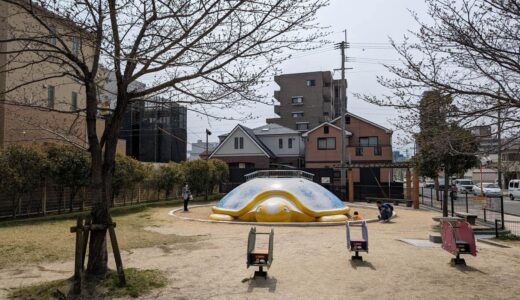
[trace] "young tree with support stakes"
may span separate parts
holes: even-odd
[[[264,0],[260,1],[244,0],[225,1],[215,0],[138,0],[122,1],[78,0],[62,1],[42,0],[36,1],[0,0],[20,9],[53,35],[54,44],[43,38],[40,33],[31,35],[30,31],[12,35],[0,42],[20,45],[17,51],[35,53],[46,63],[54,63],[57,70],[52,76],[71,77],[83,84],[86,95],[86,107],[75,112],[86,119],[88,148],[91,155],[91,182],[93,194],[92,222],[97,225],[110,223],[109,207],[112,191],[112,184],[118,133],[121,126],[123,115],[131,103],[145,99],[152,100],[159,95],[176,102],[189,105],[190,109],[209,113],[207,108],[232,109],[252,103],[264,103],[256,87],[273,74],[281,62],[290,57],[290,52],[312,49],[320,46],[325,32],[314,22],[317,11],[327,4],[328,0]],[[98,101],[102,87],[98,81],[103,77],[102,68],[113,71],[116,79],[117,93],[103,133],[97,134]],[[87,271],[87,275],[105,275],[107,270],[106,230],[95,230],[91,234]],[[78,31],[73,33],[55,32],[49,24],[48,17],[42,15],[40,7],[51,13],[51,17],[69,20],[74,24],[71,28]],[[67,40],[72,34],[81,39],[81,44],[94,50],[90,54],[72,49]],[[147,82],[146,88],[137,90],[130,89],[131,84],[139,80]],[[40,83],[47,78],[39,78]]]

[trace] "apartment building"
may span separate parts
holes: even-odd
[[[137,101],[132,104],[126,112],[123,119],[123,124],[119,133],[119,138],[126,140],[126,155],[131,156],[140,161],[149,162],[170,162],[168,161],[180,162],[186,160],[187,156],[187,108],[163,98],[156,97],[151,101]]]
[[[324,122],[330,121],[336,117],[339,111],[339,106],[340,92],[342,88],[341,80],[334,80],[330,71],[323,72],[314,72],[278,75],[274,78],[280,89],[274,92],[274,98],[281,104],[274,106],[274,111],[279,117],[265,120],[269,124],[278,124],[284,127],[303,132],[315,127]]]
[[[57,63],[51,59],[38,55],[36,51],[21,51],[27,47],[27,43],[10,41],[0,44],[0,149],[12,144],[65,143],[87,146],[86,131],[86,118],[83,110],[86,106],[86,95],[84,85],[68,76],[63,74],[67,70],[66,65]],[[51,31],[44,27],[22,9],[15,5],[0,1],[0,40],[4,40],[22,37],[32,39],[37,38],[46,39],[49,44],[58,45],[58,37],[63,40],[75,55],[80,56],[87,62],[92,58],[93,50],[90,46],[91,34],[87,33],[70,21],[57,16],[33,3],[32,8],[40,18],[50,25]],[[104,128],[104,120],[99,119],[97,123],[98,135]],[[124,152],[125,146],[121,141],[118,145],[118,152]],[[19,0],[29,6],[29,1]]]

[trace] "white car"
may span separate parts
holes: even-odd
[[[490,197],[499,197],[503,194],[498,184],[492,183],[480,183],[473,186],[473,194],[476,195],[481,195],[482,192],[483,196]]]
[[[473,188],[474,184],[472,180],[470,179],[458,179],[454,180],[455,185],[456,183],[457,191],[462,194],[473,192]]]
[[[517,199],[520,198],[520,180],[518,179],[513,179],[515,180],[510,180],[508,187],[508,194],[511,200]]]

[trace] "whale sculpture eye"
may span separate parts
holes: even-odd
[[[286,212],[289,213],[289,209],[286,205],[284,208],[285,213]]]

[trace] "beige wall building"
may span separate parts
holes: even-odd
[[[86,104],[86,96],[84,86],[70,76],[64,74],[64,72],[72,73],[72,68],[60,62],[60,58],[49,58],[47,54],[38,56],[38,51],[30,51],[24,52],[23,49],[29,49],[42,50],[54,46],[63,48],[59,40],[63,41],[73,54],[87,62],[91,59],[93,51],[89,43],[90,36],[72,23],[34,5],[38,15],[50,27],[50,31],[22,9],[14,5],[0,1],[0,40],[16,38],[41,39],[50,45],[45,47],[40,43],[14,41],[0,44],[0,94],[0,148],[16,143],[71,143],[87,147],[85,110]],[[98,132],[104,128],[104,123],[101,119],[98,123]]]
[[[340,80],[334,80],[330,71],[324,72],[314,72],[290,74],[286,74],[275,76],[275,81],[279,86],[281,90],[275,91],[274,98],[281,103],[275,106],[274,112],[281,117],[277,118],[266,119],[267,123],[275,123],[291,129],[303,132],[308,130],[324,122],[328,122],[338,116],[336,111],[339,106],[339,96]]]

